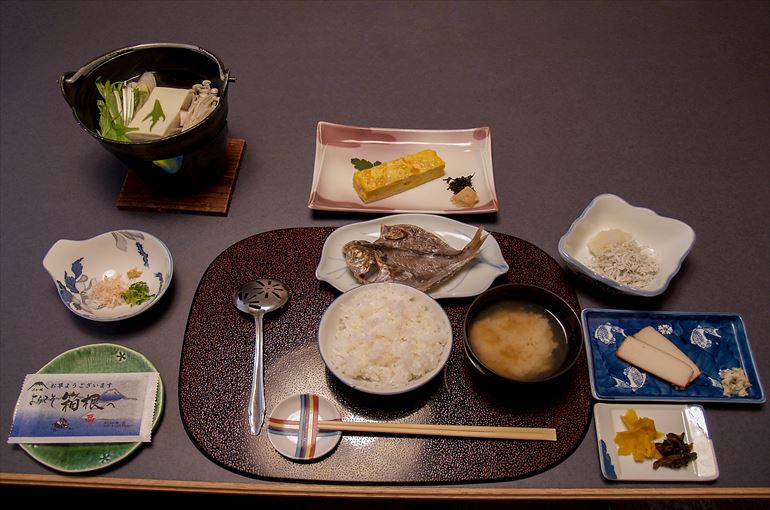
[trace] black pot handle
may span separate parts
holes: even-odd
[[[75,72],[69,72],[65,73],[59,78],[58,83],[67,103],[73,107],[76,94],[77,86],[76,82],[84,75],[88,75],[91,71],[107,61],[125,53],[133,51],[151,48],[178,48],[185,49],[205,54],[217,63],[222,84],[220,94],[223,95],[228,82],[236,80],[229,77],[229,71],[224,68],[224,64],[217,56],[206,50],[197,46],[179,43],[147,43],[123,48],[111,51],[93,60],[79,69]]]
[[[204,53],[214,59],[218,64],[220,71],[220,78],[226,81],[226,72],[223,67],[223,63],[215,56],[206,50],[197,46],[179,43],[147,43],[114,50],[93,60],[74,73],[66,73],[63,77],[68,74],[72,74],[64,80],[69,84],[74,84],[81,76],[85,75],[106,61],[125,53],[137,50],[152,48],[181,48]]]

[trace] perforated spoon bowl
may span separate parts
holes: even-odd
[[[255,341],[253,373],[248,415],[251,434],[258,435],[264,423],[266,404],[265,406],[263,352],[263,315],[281,308],[287,302],[289,295],[288,289],[280,282],[272,279],[260,279],[243,284],[234,294],[234,303],[239,310],[253,316],[255,321]]]

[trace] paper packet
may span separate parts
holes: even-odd
[[[159,380],[158,372],[143,372],[137,373],[28,374],[25,378],[16,406],[8,443],[83,443],[150,442],[154,409]]]

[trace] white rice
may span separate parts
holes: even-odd
[[[416,290],[393,284],[373,284],[362,287],[353,298],[341,304],[336,323],[332,329],[334,336],[330,351],[332,363],[339,372],[369,388],[381,390],[397,390],[434,370],[438,365],[445,350],[451,347],[451,332],[445,314],[426,296],[420,296]]]

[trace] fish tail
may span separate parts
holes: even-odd
[[[479,227],[473,237],[471,241],[463,248],[463,252],[469,253],[474,253],[478,252],[489,234],[482,228],[484,227]]]

